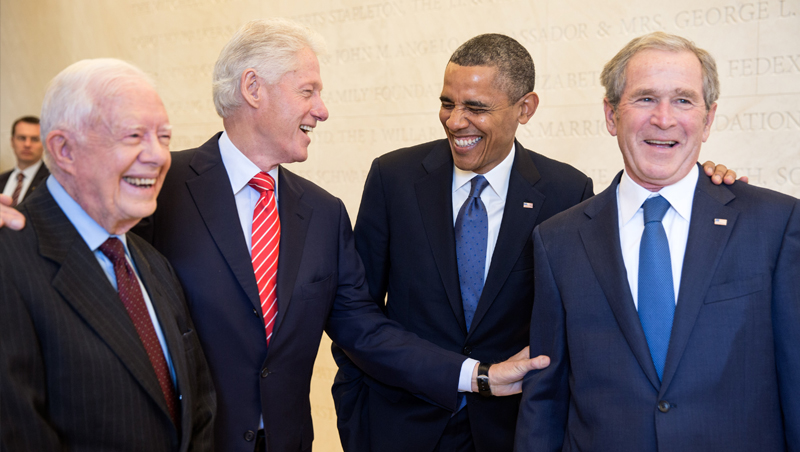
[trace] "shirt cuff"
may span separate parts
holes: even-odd
[[[458,389],[459,392],[472,392],[472,377],[474,369],[480,362],[471,358],[467,358],[462,364],[459,380]]]

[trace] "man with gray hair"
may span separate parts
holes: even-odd
[[[141,70],[116,59],[78,61],[57,75],[46,90],[42,111],[42,135],[47,143],[46,161],[53,174],[19,208],[29,225],[19,233],[8,228],[0,229],[0,414],[3,422],[0,446],[3,450],[212,451],[215,401],[211,377],[178,282],[167,260],[136,235],[125,232],[156,209],[156,198],[170,164],[169,145],[171,130],[164,106],[151,81]]]
[[[306,160],[311,131],[329,115],[320,95],[322,86],[316,54],[321,51],[322,39],[310,30],[284,19],[252,21],[241,28],[222,50],[215,66],[213,88],[215,104],[225,129],[198,148],[176,153],[153,217],[136,229],[171,261],[184,288],[198,333],[209,361],[219,400],[216,439],[220,449],[235,451],[294,451],[311,449],[313,435],[309,395],[313,366],[323,330],[341,345],[353,359],[376,379],[421,395],[453,412],[457,408],[460,375],[466,382],[468,392],[476,384],[475,365],[465,361],[463,355],[436,347],[403,329],[388,319],[370,299],[364,279],[364,269],[354,247],[349,217],[341,201],[314,184],[286,170],[279,164]],[[519,392],[519,381],[528,370],[546,365],[546,359],[530,360],[526,356],[494,367],[490,382],[497,395]]]
[[[531,352],[550,355],[552,366],[525,377],[515,451],[743,451],[800,451],[800,263],[800,201],[789,196],[740,183],[717,187],[701,174],[696,162],[703,142],[708,140],[716,111],[719,86],[716,65],[710,54],[683,38],[658,31],[633,40],[606,65],[600,78],[606,90],[604,106],[607,129],[618,141],[625,167],[603,193],[541,224],[534,232],[535,292],[530,335]]]

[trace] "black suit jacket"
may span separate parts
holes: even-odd
[[[616,193],[619,176],[606,191],[543,224],[535,231],[536,291],[531,330],[531,352],[549,355],[552,363],[546,370],[530,372],[525,380],[515,449],[521,451],[732,451],[800,451],[800,252],[800,202],[795,198],[738,182],[730,186],[714,186],[700,169],[694,200],[677,304],[662,381],[659,381],[632,297],[620,247]]]
[[[219,155],[218,134],[197,149],[174,153],[172,165],[160,195],[156,214],[140,230],[172,263],[187,294],[189,306],[212,371],[219,402],[216,436],[219,450],[252,452],[254,434],[263,415],[268,451],[294,451],[310,449],[313,435],[309,396],[312,371],[323,330],[349,350],[360,364],[382,381],[425,394],[445,406],[455,407],[457,400],[456,388],[462,357],[437,348],[401,330],[370,301],[364,278],[364,269],[353,244],[350,221],[343,204],[321,188],[281,167],[279,171],[278,199],[281,231],[278,271],[278,314],[269,348],[266,344],[256,281],[226,170]]]
[[[505,360],[527,345],[533,292],[533,261],[531,234],[535,225],[592,195],[592,181],[572,167],[526,150],[517,142],[501,227],[486,280],[470,330],[466,330],[458,276],[452,210],[453,161],[447,140],[439,140],[386,154],[374,161],[366,183],[355,228],[356,246],[365,264],[372,299],[382,307],[388,292],[385,308],[388,316],[420,336],[446,349],[489,363]],[[338,353],[340,369],[333,392],[337,404],[342,438],[348,451],[367,447],[357,439],[364,430],[369,430],[372,451],[431,451],[437,443],[452,412],[404,392],[367,378],[368,396],[358,389],[358,372]],[[512,449],[519,396],[485,398],[471,392],[467,397],[473,439],[478,451],[507,451]],[[368,415],[358,400],[368,398]],[[365,428],[364,416],[369,417],[369,429]]]
[[[43,184],[46,179],[50,173],[46,165],[42,164],[39,169],[34,176],[26,192],[19,201],[20,202],[32,194],[32,193],[39,185]],[[10,176],[14,169],[0,174],[0,193],[2,191],[8,181]]]
[[[116,451],[212,451],[214,396],[209,372],[178,282],[167,261],[149,245],[134,235],[128,234],[129,249],[153,304],[171,356],[181,397],[181,425],[176,428],[169,416],[161,389],[149,359],[126,309],[91,251],[56,203],[44,185],[30,196],[19,210],[26,216],[28,226],[19,233],[4,227],[0,232],[0,410],[2,414],[1,449],[11,451],[33,450]]]

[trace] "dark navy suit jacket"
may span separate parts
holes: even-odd
[[[31,195],[34,190],[40,185],[44,183],[50,173],[46,165],[42,164],[39,169],[34,176],[26,192],[23,197],[23,201],[27,197]],[[1,193],[6,184],[14,169],[0,174],[0,191]]]
[[[800,266],[800,205],[795,198],[738,182],[731,186],[714,186],[701,170],[694,196],[689,235],[663,380],[659,381],[631,295],[620,248],[616,191],[620,175],[606,191],[540,225],[535,232],[536,292],[531,325],[531,353],[551,356],[551,366],[526,376],[517,432],[516,451],[742,451],[800,451]]]
[[[531,235],[535,225],[592,195],[592,181],[574,168],[525,149],[517,142],[501,227],[483,291],[469,333],[465,324],[458,276],[452,208],[453,159],[447,140],[439,140],[385,154],[374,161],[367,179],[355,228],[356,246],[365,264],[372,299],[382,307],[388,292],[385,308],[388,316],[420,336],[446,349],[489,363],[505,360],[527,345],[533,292],[533,259]],[[435,447],[452,412],[409,393],[368,378],[363,387],[357,371],[340,353],[337,358],[340,368],[334,393],[342,438],[348,451],[370,448],[374,451],[430,451]],[[520,396],[486,398],[470,392],[467,397],[473,439],[478,451],[511,451]]]
[[[294,451],[310,449],[313,436],[309,395],[312,370],[323,330],[345,347],[355,360],[378,379],[420,393],[450,408],[457,404],[457,382],[463,356],[440,349],[402,330],[397,323],[389,321],[369,298],[362,264],[355,249],[349,217],[341,201],[312,183],[281,167],[279,171],[278,197],[281,232],[278,271],[278,315],[269,348],[266,344],[256,281],[228,177],[218,147],[219,133],[197,149],[173,153],[173,161],[158,200],[157,212],[138,230],[171,261],[183,286],[216,385],[219,407],[215,431],[218,450],[252,452],[259,416],[263,416],[268,451]]]

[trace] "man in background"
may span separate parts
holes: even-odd
[[[531,352],[551,356],[551,367],[526,376],[517,432],[516,451],[609,450],[654,451],[800,451],[800,275],[800,202],[792,197],[742,183],[717,187],[702,175],[696,159],[712,128],[720,90],[714,57],[684,38],[658,31],[633,40],[606,65],[600,77],[606,90],[604,105],[607,128],[622,152],[624,169],[604,192],[544,223],[534,230],[535,290],[530,337]]]
[[[42,111],[42,129],[47,141],[47,161],[53,175],[19,207],[29,225],[19,232],[4,227],[0,232],[0,414],[2,418],[1,450],[212,451],[215,400],[211,377],[178,282],[168,262],[147,243],[127,230],[156,209],[156,199],[170,164],[169,144],[171,129],[164,106],[150,79],[138,69],[117,59],[77,61],[56,76],[46,91]]]
[[[16,160],[16,166],[11,170],[0,174],[0,185],[3,189],[2,194],[10,197],[12,207],[18,204],[48,177],[49,171],[42,161],[43,148],[40,137],[40,131],[39,118],[35,116],[24,116],[16,120],[12,125],[11,144]]]

